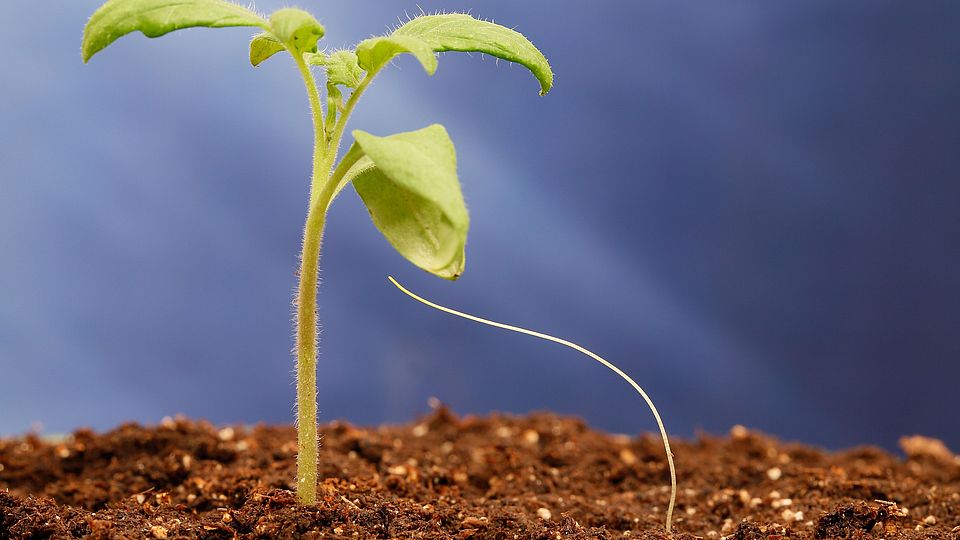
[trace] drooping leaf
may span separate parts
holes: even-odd
[[[377,71],[396,56],[405,53],[412,54],[420,63],[428,74],[432,75],[437,67],[437,59],[430,45],[421,39],[411,36],[395,35],[371,38],[363,41],[357,46],[356,53],[360,66],[367,71]]]
[[[251,40],[249,50],[249,58],[252,65],[257,66],[261,63],[275,54],[284,50],[284,45],[275,37],[268,33],[261,33],[254,36]]]
[[[148,37],[155,38],[175,30],[192,27],[224,27],[247,26],[269,29],[267,22],[255,13],[239,5],[223,0],[108,0],[95,11],[85,26],[81,51],[84,62],[119,38],[134,31],[140,31]]]
[[[303,10],[295,8],[283,8],[272,13],[270,17],[270,24],[273,35],[291,51],[296,51],[300,54],[317,51],[317,41],[325,35],[325,28],[309,13]]]
[[[427,43],[436,52],[452,51],[469,52],[479,52],[509,61],[518,63],[528,68],[539,81],[542,95],[546,94],[551,88],[553,83],[553,73],[546,58],[528,39],[518,32],[491,22],[478,20],[467,14],[420,15],[399,27],[392,35],[416,37]]]
[[[350,168],[354,186],[371,214],[373,222],[400,254],[419,267],[440,277],[453,280],[459,277],[465,265],[465,246],[469,220],[456,172],[456,156],[452,142],[443,126],[435,124],[423,129],[384,137],[378,137],[358,130],[353,132],[356,147],[365,155]]]

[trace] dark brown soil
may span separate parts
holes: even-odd
[[[522,417],[458,418],[442,408],[415,424],[364,430],[341,422],[323,427],[321,502],[313,507],[299,506],[290,490],[295,466],[295,435],[291,427],[218,428],[185,420],[168,420],[150,429],[131,424],[101,435],[79,430],[61,443],[49,444],[36,437],[0,440],[0,538],[466,538],[475,539],[664,538],[663,523],[668,496],[668,474],[658,437],[629,438],[591,431],[581,421],[544,414]],[[801,445],[785,444],[737,426],[727,437],[674,442],[680,485],[673,538],[737,539],[784,538],[960,538],[960,461],[934,439],[905,439],[906,461],[869,447],[832,454]]]

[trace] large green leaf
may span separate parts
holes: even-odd
[[[427,42],[412,36],[393,36],[376,37],[365,40],[357,46],[356,53],[360,67],[367,71],[377,71],[396,56],[405,53],[412,54],[420,63],[428,74],[432,75],[437,67],[437,59],[432,48]]]
[[[378,137],[358,130],[353,132],[357,149],[350,150],[355,155],[359,150],[364,154],[351,169],[353,184],[367,207],[376,226],[400,254],[419,267],[440,277],[453,280],[459,277],[465,265],[465,246],[469,220],[456,172],[456,156],[452,142],[443,126],[436,124],[420,130],[383,137]]]
[[[416,37],[425,42],[436,52],[453,51],[483,53],[509,61],[518,63],[528,68],[539,81],[541,88],[541,95],[545,94],[551,89],[553,82],[553,73],[546,58],[528,39],[518,32],[491,22],[478,20],[467,14],[420,15],[401,26],[391,35]]]
[[[148,37],[155,38],[175,30],[192,27],[224,27],[247,26],[269,29],[269,23],[255,13],[239,5],[223,0],[109,0],[94,12],[85,27],[82,43],[82,57],[85,63],[95,54],[119,38],[134,31],[140,31]]]

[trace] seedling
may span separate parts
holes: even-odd
[[[479,323],[505,330],[527,335],[562,345],[575,350],[591,358],[611,370],[629,384],[643,399],[654,416],[662,439],[667,460],[670,477],[670,496],[665,521],[665,529],[667,533],[671,533],[672,517],[676,500],[677,484],[675,467],[667,433],[659,412],[646,392],[628,375],[615,365],[589,350],[573,342],[544,333],[516,326],[493,321],[452,309],[430,301],[408,290],[392,277],[387,278],[402,292],[417,301],[437,310]]]
[[[326,29],[307,11],[284,7],[267,17],[225,0],[108,0],[92,15],[83,32],[82,55],[84,62],[125,34],[139,31],[151,38],[189,27],[252,27],[262,30],[249,43],[249,60],[254,67],[278,53],[289,52],[305,83],[312,116],[314,136],[313,162],[307,218],[304,229],[296,305],[297,398],[298,453],[296,486],[299,498],[304,505],[316,503],[318,445],[316,385],[317,327],[316,307],[319,255],[327,213],[334,198],[351,182],[365,204],[375,225],[399,253],[417,266],[444,279],[456,280],[465,268],[464,252],[469,220],[457,175],[455,149],[443,126],[435,124],[416,131],[380,137],[358,130],[352,132],[354,141],[342,158],[337,160],[347,121],[374,78],[398,55],[410,53],[430,76],[437,70],[437,53],[450,51],[483,53],[527,67],[539,82],[541,96],[552,88],[553,74],[545,57],[529,40],[516,31],[464,14],[421,15],[403,24],[387,35],[365,39],[352,50],[318,51],[318,43]],[[481,323],[559,343],[582,352],[617,373],[641,395],[654,414],[662,436],[671,474],[671,495],[665,526],[669,533],[676,492],[675,470],[666,432],[656,408],[643,390],[618,367],[576,344],[549,335],[483,319],[440,306],[411,293],[390,278],[404,293],[434,308]],[[312,68],[319,68],[326,76],[325,93],[320,92]]]
[[[188,27],[252,27],[260,30],[249,43],[249,60],[254,67],[278,53],[289,52],[304,81],[312,114],[314,143],[310,196],[303,238],[296,306],[297,398],[298,455],[296,487],[300,501],[308,505],[316,502],[318,447],[316,385],[317,328],[316,307],[319,255],[327,213],[336,195],[351,182],[370,213],[373,222],[399,253],[422,269],[448,280],[456,279],[464,269],[464,251],[469,221],[457,175],[455,149],[443,126],[437,124],[415,131],[380,137],[358,130],[352,132],[354,142],[337,163],[337,158],[348,119],[374,78],[399,54],[411,54],[429,75],[435,72],[438,62],[436,53],[450,51],[483,53],[527,67],[539,82],[541,96],[552,88],[553,74],[545,57],[529,40],[516,31],[464,14],[422,15],[404,23],[389,34],[361,41],[353,50],[318,51],[318,43],[326,29],[308,12],[293,8],[280,9],[267,17],[225,0],[109,0],[93,13],[83,32],[82,55],[84,62],[125,34],[139,31],[150,38]],[[319,90],[312,68],[317,68],[326,75],[325,94]]]

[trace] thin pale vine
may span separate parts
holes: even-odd
[[[539,82],[541,96],[551,89],[554,77],[546,58],[526,37],[511,29],[464,14],[423,15],[406,22],[389,34],[364,40],[353,49],[326,54],[317,50],[326,29],[308,12],[294,8],[279,9],[267,17],[226,0],[107,0],[90,18],[84,29],[81,53],[85,62],[124,35],[138,31],[151,38],[189,27],[252,27],[262,31],[249,42],[249,60],[254,67],[280,52],[289,52],[304,81],[313,125],[313,154],[306,221],[304,227],[296,305],[297,409],[298,451],[296,487],[301,503],[316,503],[318,446],[316,365],[318,341],[317,306],[319,259],[327,212],[341,189],[351,182],[371,215],[374,224],[399,253],[419,267],[444,279],[457,279],[465,267],[464,249],[469,220],[456,171],[456,154],[445,128],[435,124],[415,131],[379,137],[357,130],[353,132],[354,142],[338,165],[337,159],[349,117],[377,74],[398,55],[411,54],[431,76],[437,67],[436,53],[448,51],[479,52],[526,66]],[[327,77],[325,100],[311,68],[318,67]],[[351,93],[345,104],[341,102],[344,92]]]
[[[563,345],[586,355],[611,370],[632,386],[645,402],[652,413],[658,426],[665,450],[670,476],[670,497],[665,520],[665,528],[667,533],[671,533],[673,511],[675,507],[677,488],[676,471],[668,437],[664,424],[657,409],[645,391],[628,375],[615,365],[589,350],[573,342],[547,334],[512,325],[496,322],[449,308],[428,300],[408,290],[392,277],[388,276],[389,281],[405,294],[423,304],[440,311],[486,325],[539,338],[545,340]]]

